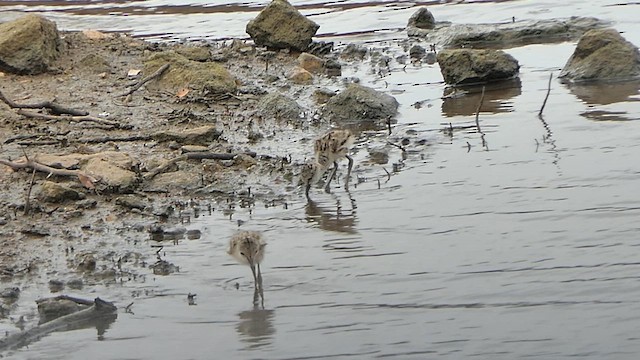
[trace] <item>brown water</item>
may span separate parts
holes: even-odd
[[[235,207],[233,212],[216,209],[211,216],[197,217],[188,227],[202,230],[203,238],[164,244],[164,258],[181,267],[179,273],[108,287],[93,287],[94,292],[123,306],[133,301],[133,314],[123,312],[101,337],[91,330],[56,333],[10,355],[19,359],[207,359],[442,358],[635,359],[640,351],[640,287],[639,188],[640,112],[638,84],[570,88],[554,81],[542,121],[536,116],[545,94],[549,72],[557,73],[575,48],[572,42],[550,45],[533,45],[506,50],[521,62],[521,83],[487,93],[480,120],[485,142],[476,130],[473,115],[479,96],[441,101],[444,88],[437,65],[407,66],[391,61],[391,73],[380,78],[367,66],[344,68],[344,77],[358,76],[364,84],[395,95],[402,107],[392,137],[410,139],[406,160],[397,148],[389,153],[397,171],[388,178],[381,165],[365,165],[367,143],[357,143],[355,174],[365,180],[348,193],[338,188],[330,195],[314,191],[316,202],[307,204],[300,195],[286,206]],[[140,1],[58,2],[0,1],[0,19],[24,11],[40,11],[70,29],[91,28],[129,31],[156,39],[219,39],[245,36],[243,28],[265,1],[212,6],[202,2]],[[412,2],[398,1],[324,3],[319,1],[292,1],[318,22],[327,40],[360,42],[394,57],[402,51],[393,40],[406,37],[401,29],[415,9]],[[457,22],[497,22],[515,18],[547,18],[583,15],[611,20],[629,41],[640,46],[639,5],[613,6],[616,1],[525,1],[430,5],[436,19]],[[245,266],[236,265],[225,252],[228,236],[238,228],[237,219],[245,222],[241,227],[265,231],[269,251],[263,266],[265,308],[254,308],[251,274]],[[188,305],[187,293],[197,293],[195,306]],[[148,242],[129,246],[148,247]]]

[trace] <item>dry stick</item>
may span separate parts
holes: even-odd
[[[42,164],[36,162],[32,160],[28,160],[25,162],[14,162],[4,159],[0,159],[0,163],[10,167],[14,170],[29,168],[38,171],[47,173],[51,175],[64,176],[74,176],[78,177],[83,176],[88,178],[93,182],[97,180],[90,176],[79,170],[59,169],[55,168]]]
[[[170,160],[168,162],[153,169],[147,174],[143,176],[144,180],[149,180],[153,178],[157,175],[164,172],[170,167],[180,161],[191,159],[208,159],[227,160],[231,160],[239,154],[229,153],[219,153],[195,152],[193,153],[187,153]],[[256,157],[256,152],[248,152],[243,154],[253,157]]]
[[[550,73],[548,84],[547,92],[540,110],[538,114],[539,117],[542,117],[543,111],[546,105],[548,98],[550,94],[551,85],[553,73]]]
[[[131,94],[140,88],[145,84],[150,81],[158,77],[159,77],[169,68],[170,64],[168,63],[162,66],[149,76],[143,79],[126,92],[120,95],[121,96],[127,96]]]
[[[26,117],[57,121],[63,120],[80,122],[87,121],[112,126],[118,128],[123,126],[117,122],[109,120],[91,116],[81,116],[59,115],[52,115],[36,113],[20,109],[17,113]]]
[[[9,99],[0,91],[0,100],[7,104],[10,108],[27,109],[37,109],[46,108],[51,110],[55,114],[66,114],[76,116],[85,116],[89,115],[89,112],[83,110],[79,110],[65,107],[61,105],[48,101],[32,104],[19,104]]]

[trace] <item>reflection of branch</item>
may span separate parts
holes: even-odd
[[[482,133],[479,122],[479,114],[481,107],[483,103],[485,92],[485,86],[483,86],[482,89],[480,100],[477,107],[475,116],[475,120],[477,128],[478,133]]]
[[[545,130],[545,135],[543,138],[543,140],[551,145],[551,151],[554,155],[553,163],[557,165],[559,158],[559,153],[556,146],[555,141],[552,136],[553,134],[549,125],[546,121],[543,116],[543,111],[547,102],[550,92],[553,73],[550,73],[547,90],[547,92],[540,110],[538,114],[538,117],[542,124]],[[538,146],[537,144],[536,151],[537,151]],[[538,143],[536,138],[536,143]]]
[[[541,119],[543,112],[543,111],[547,102],[548,98],[550,94],[551,84],[553,73],[550,73],[548,84],[547,92],[542,105],[538,114],[538,115]]]
[[[482,106],[484,100],[485,90],[485,86],[483,86],[482,89],[480,100],[477,107],[475,116],[475,120],[478,133],[482,134],[481,135],[482,144],[485,149],[488,150],[488,146],[485,137],[485,133],[483,133],[480,127],[479,120],[479,113]]]

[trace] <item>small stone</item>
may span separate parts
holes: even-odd
[[[301,53],[297,59],[298,65],[302,68],[312,73],[319,73],[323,71],[324,67],[324,60],[314,55],[307,53]]]
[[[68,287],[75,290],[79,290],[83,288],[84,284],[82,279],[76,278],[78,279],[73,279],[68,281],[67,284]]]
[[[422,29],[433,29],[435,26],[435,19],[433,15],[426,7],[422,7],[417,10],[409,19],[408,26],[412,27],[416,27]]]
[[[62,203],[66,201],[83,199],[85,195],[75,190],[70,188],[51,181],[46,181],[42,183],[38,197],[40,200],[51,203]]]
[[[0,298],[2,298],[6,301],[8,301],[12,302],[18,299],[18,298],[20,294],[20,288],[16,287],[7,287],[0,291]]]
[[[294,83],[300,85],[307,85],[313,83],[313,75],[308,71],[300,67],[296,66],[289,73],[287,77]]]
[[[52,293],[58,292],[63,290],[65,285],[64,281],[58,280],[53,279],[49,281],[49,288]]]
[[[130,194],[129,194],[118,197],[115,201],[116,204],[124,207],[130,209],[136,209],[143,210],[146,208],[146,204],[138,196]]]

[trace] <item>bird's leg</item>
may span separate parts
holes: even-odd
[[[334,178],[337,171],[338,165],[337,161],[334,161],[334,166],[331,173],[326,182],[324,188],[325,192],[328,193],[330,192],[330,184],[333,179]]]
[[[345,182],[345,189],[349,189],[348,188],[350,177],[351,172],[353,165],[353,158],[348,155],[346,155],[346,157],[348,160],[348,167],[347,176]]]
[[[307,199],[307,200],[311,200],[309,194],[310,189],[312,184],[311,185],[311,180],[308,180],[310,181],[306,184],[305,191],[305,195]]]
[[[259,288],[259,292],[261,303],[262,308],[264,309],[264,297],[263,288],[262,277],[259,262],[257,265],[257,276]]]
[[[255,264],[253,264],[252,262],[249,264],[254,278],[254,288],[257,289],[258,287],[258,278],[256,274]]]

